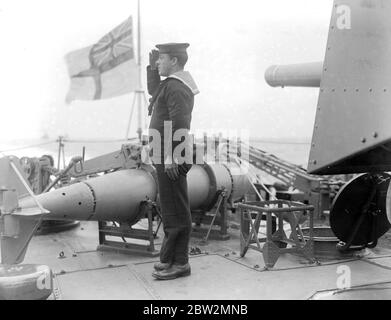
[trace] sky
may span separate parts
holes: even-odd
[[[201,92],[195,99],[192,124],[192,130],[233,130],[248,129],[252,137],[283,139],[311,139],[319,90],[311,88],[270,88],[264,80],[264,73],[269,65],[320,61],[324,59],[329,24],[333,0],[239,0],[141,0],[141,59],[143,70],[148,62],[148,53],[157,43],[172,42],[190,42],[187,70],[191,72]],[[124,138],[134,94],[99,101],[76,101],[69,105],[64,102],[70,84],[64,57],[69,52],[91,45],[131,15],[136,19],[137,0],[33,0],[0,0],[0,35],[2,42],[0,53],[0,109],[0,140],[39,138],[45,134],[51,138],[66,134],[70,138]],[[129,135],[135,137],[136,125],[135,116]],[[145,126],[149,121],[144,112],[142,116]],[[146,79],[143,73],[142,82],[146,89]]]

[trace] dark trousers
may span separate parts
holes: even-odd
[[[160,253],[160,261],[163,263],[173,263],[182,265],[188,263],[188,256],[190,235],[192,227],[192,223],[187,186],[187,180],[186,176],[180,175],[176,181],[172,181],[164,171],[164,165],[155,165],[157,173],[161,211],[163,223],[164,237]]]

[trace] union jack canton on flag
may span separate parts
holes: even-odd
[[[138,83],[138,75],[137,66],[134,55],[133,36],[133,28],[132,17],[129,18],[103,37],[94,45],[68,53],[65,57],[71,82],[69,91],[66,98],[66,102],[69,103],[74,100],[96,100],[110,98],[128,93],[136,90]]]

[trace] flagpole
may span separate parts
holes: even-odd
[[[129,131],[131,123],[134,108],[137,107],[137,134],[140,141],[142,140],[142,115],[143,108],[142,110],[143,101],[146,106],[146,101],[144,90],[142,89],[141,76],[141,27],[140,0],[137,0],[137,58],[137,70],[138,68],[137,77],[137,87],[134,93],[133,103],[128,123],[126,134],[126,139],[128,139]]]
[[[137,131],[140,142],[142,138],[142,106],[141,95],[143,95],[142,87],[141,86],[141,21],[140,16],[141,18],[140,9],[140,0],[137,0],[137,48],[138,74],[138,91],[137,95],[138,117],[138,127]]]
[[[138,6],[137,12],[138,10],[137,17],[138,24],[137,31],[137,38],[138,58],[137,58],[139,69],[139,79],[138,77],[139,83],[139,88],[141,88],[141,33],[140,10],[140,0],[137,0]]]

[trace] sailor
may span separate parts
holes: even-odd
[[[189,243],[192,224],[187,185],[187,173],[191,167],[191,161],[182,161],[191,158],[180,152],[181,160],[175,150],[182,142],[187,141],[190,127],[194,102],[194,96],[199,92],[195,83],[189,72],[183,70],[188,59],[187,50],[189,43],[168,43],[155,46],[159,49],[150,51],[150,64],[147,68],[148,93],[153,96],[150,100],[149,112],[151,116],[150,129],[150,142],[156,142],[152,148],[153,154],[152,158],[156,169],[164,233],[164,237],[160,253],[160,262],[154,265],[153,277],[160,280],[167,280],[190,275],[191,271],[188,255]],[[181,140],[177,141],[174,133],[180,133]],[[160,142],[151,132],[160,134]],[[156,149],[156,146],[160,147],[160,156]],[[161,82],[161,77],[166,77]]]

